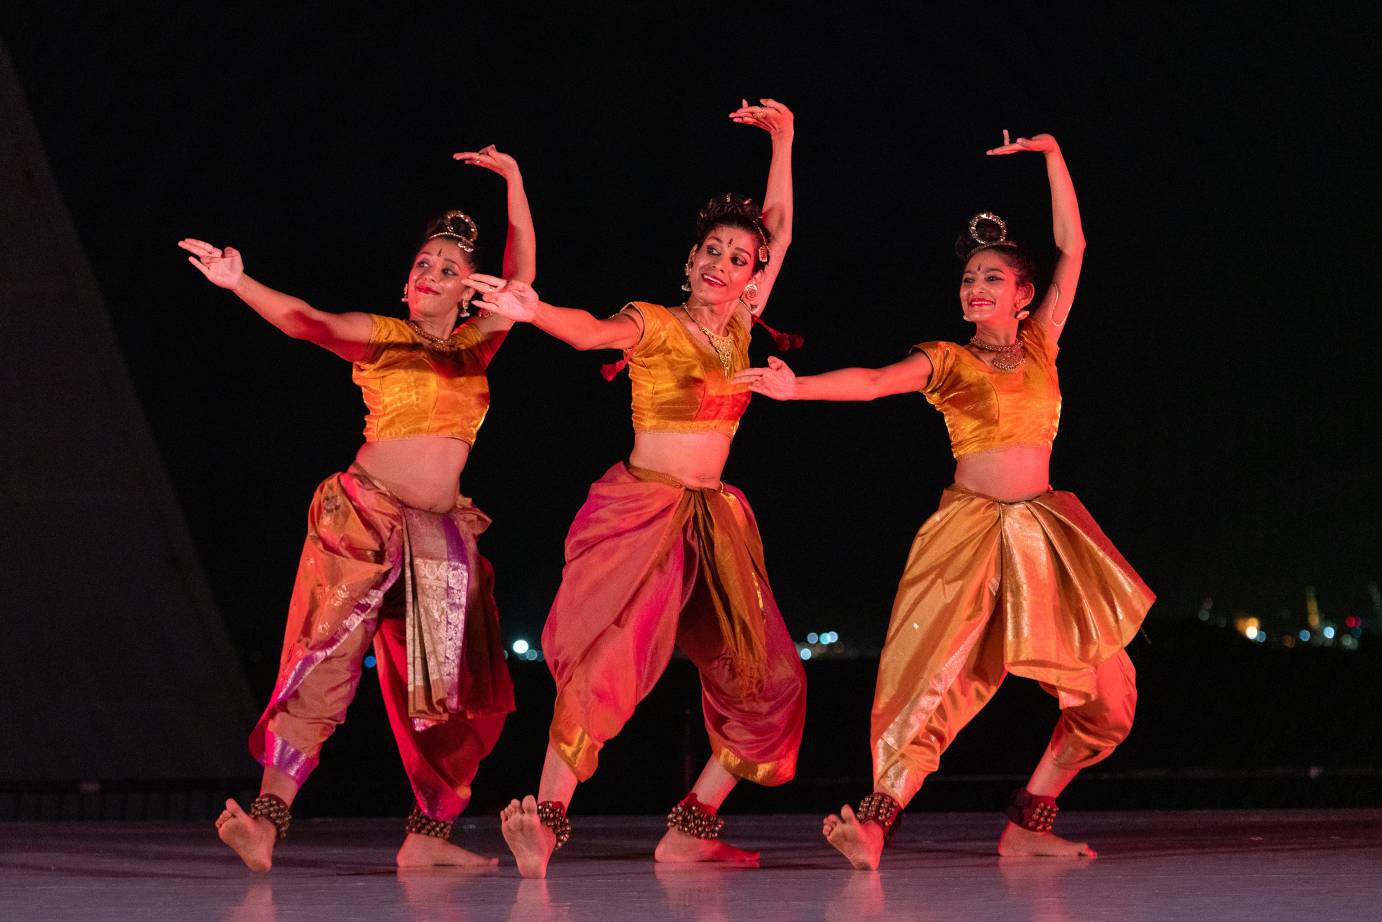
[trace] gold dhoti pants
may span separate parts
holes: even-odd
[[[1050,745],[1059,765],[1073,770],[1105,758],[1130,730],[1136,700],[1135,672],[1123,648],[1138,630],[1154,597],[1072,493],[1050,492],[1026,501],[1005,503],[952,486],[945,491],[939,510],[923,525],[915,540],[896,597],[880,663],[871,722],[875,787],[905,804],[913,797],[957,732],[985,705],[1007,672],[1036,680],[1057,699],[1062,714]]]

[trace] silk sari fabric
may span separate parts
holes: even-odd
[[[805,678],[800,659],[772,595],[755,519],[743,493],[732,487],[693,490],[664,474],[634,468],[620,462],[594,484],[568,535],[562,583],[544,629],[541,645],[558,690],[549,741],[582,781],[594,775],[601,746],[616,735],[658,679],[678,646],[694,662],[701,676],[704,723],[716,758],[733,775],[769,786],[793,778],[805,717]]]
[[[953,486],[945,490],[939,510],[923,525],[915,540],[898,589],[880,663],[871,722],[875,787],[906,805],[957,731],[983,706],[1007,673],[1033,679],[1056,697],[1063,716],[1051,745],[1064,767],[1077,768],[1106,756],[1130,728],[1135,696],[1134,674],[1123,648],[1137,632],[1155,597],[1072,493],[1052,491],[1026,501],[1002,502]]]
[[[279,769],[301,784],[317,765],[321,746],[342,720],[357,688],[366,649],[374,640],[386,710],[420,806],[433,819],[454,819],[469,798],[469,784],[481,759],[492,749],[506,714],[514,709],[512,684],[505,665],[493,591],[493,570],[476,549],[476,539],[490,520],[463,496],[451,511],[440,515],[406,507],[356,466],[323,482],[314,497],[288,618],[278,678],[269,703],[250,737],[250,751],[261,764]]]

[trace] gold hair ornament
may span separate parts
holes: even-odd
[[[430,235],[426,238],[429,240],[441,237],[454,240],[465,253],[470,254],[474,252],[474,245],[478,235],[478,229],[471,217],[459,210],[449,210],[441,219],[444,229]],[[464,230],[459,230],[456,225],[459,220],[464,226]]]
[[[755,255],[758,262],[766,265],[770,260],[771,251],[767,242],[768,236],[758,217],[748,217],[760,240],[760,244]],[[749,207],[758,211],[752,198],[738,198],[732,193],[725,193],[722,200],[726,204],[736,204],[742,207]],[[709,204],[698,213],[698,221],[703,222],[708,218]]]
[[[981,246],[987,246],[1007,244],[1012,245],[1007,236],[1007,226],[1005,221],[994,213],[985,211],[974,215],[968,222],[968,231],[971,238]],[[999,229],[999,237],[995,240],[983,240],[978,233],[979,222],[985,220],[995,223]]]

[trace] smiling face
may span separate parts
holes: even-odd
[[[472,272],[474,267],[468,255],[464,253],[456,242],[443,236],[425,242],[416,255],[409,275],[407,300],[410,316],[414,318],[444,316],[468,300],[474,292],[462,283]]]
[[[744,287],[757,276],[755,255],[760,244],[757,234],[749,230],[731,225],[717,225],[710,230],[700,244],[692,249],[688,262],[692,301],[711,305],[737,301],[742,295]]]
[[[1018,275],[997,249],[982,249],[970,257],[963,271],[959,293],[965,319],[978,324],[1007,325],[1015,322],[1018,313],[1027,307],[1035,294],[1031,282],[1020,282]]]

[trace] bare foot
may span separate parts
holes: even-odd
[[[878,823],[870,822],[862,823],[858,821],[853,810],[849,805],[844,805],[838,815],[831,815],[825,818],[822,831],[829,843],[844,855],[856,870],[876,870],[879,865],[885,840],[884,830]]]
[[[265,817],[250,817],[238,803],[232,799],[226,801],[226,808],[217,820],[216,825],[219,838],[236,852],[248,868],[256,872],[265,872],[271,868],[273,851],[277,838],[277,829],[272,822]]]
[[[469,851],[440,838],[416,833],[408,833],[396,857],[396,865],[400,868],[411,868],[441,866],[483,868],[492,867],[498,864],[497,858],[483,856]]]
[[[1086,843],[1074,842],[1056,836],[1051,832],[1040,833],[1030,831],[1009,821],[1002,832],[998,845],[998,855],[1005,857],[1056,857],[1077,858],[1081,857],[1096,858],[1098,853]]]
[[[545,878],[550,857],[555,849],[556,835],[542,823],[538,816],[536,799],[528,794],[521,802],[514,800],[500,812],[501,830],[505,840],[514,856],[521,876],[525,878]]]
[[[654,857],[657,862],[668,863],[717,862],[754,866],[758,865],[760,854],[738,848],[715,839],[699,839],[670,827],[655,849]]]

